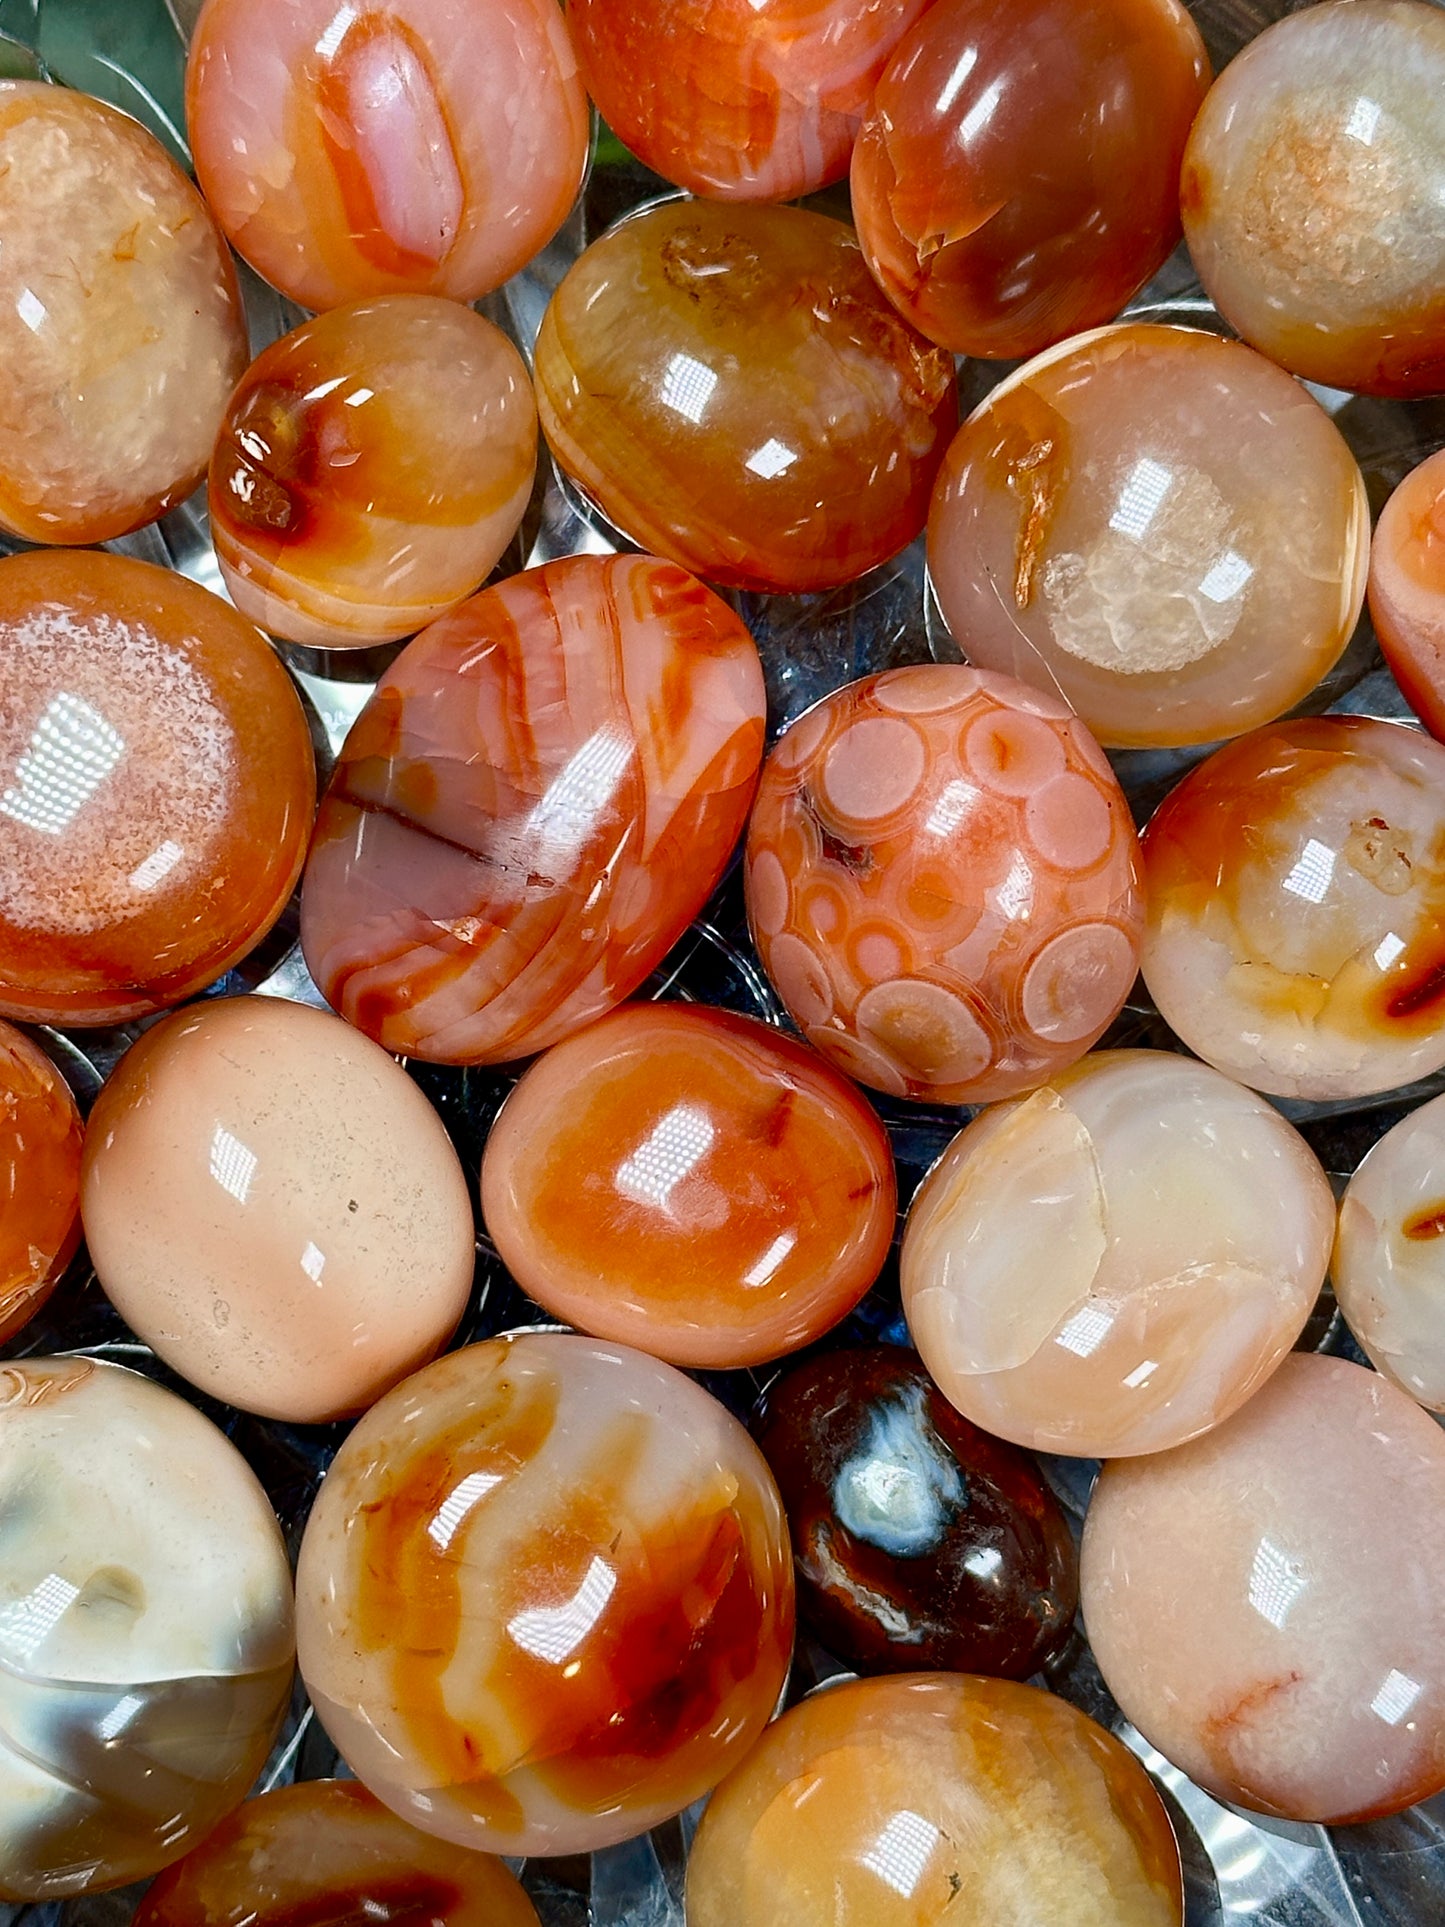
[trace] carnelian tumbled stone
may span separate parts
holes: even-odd
[[[45,1054],[22,1033],[0,1021],[0,1342],[17,1332],[48,1297],[78,1244],[82,1127],[76,1103],[67,1084]]]
[[[1370,612],[1381,649],[1407,701],[1433,736],[1445,741],[1445,451],[1439,451],[1421,463],[1398,485],[1379,516],[1371,549],[1368,586]]]
[[[222,600],[178,574],[106,552],[29,552],[0,561],[0,1013],[82,1026],[125,1022],[181,1000],[216,980],[254,946],[280,915],[300,873],[314,806],[315,774],[308,726],[294,688],[260,633]]]
[[[518,352],[498,328],[467,307],[434,296],[393,296],[347,306],[313,319],[272,345],[254,362],[229,402],[210,470],[211,527],[223,576],[238,609],[272,633],[316,647],[350,647],[398,639],[437,618],[478,587],[514,534],[528,500],[535,468],[537,431],[530,379]]]
[[[684,570],[646,556],[573,556],[512,578],[478,595],[424,631],[399,656],[347,737],[318,819],[302,897],[302,942],[314,978],[338,1012],[393,1051],[439,1062],[508,1062],[551,1045],[631,995],[698,911],[721,875],[744,824],[763,748],[765,693],[756,645],[735,614]]]
[[[928,337],[969,356],[1028,356],[1076,331],[1111,320],[1168,255],[1179,235],[1178,177],[1189,129],[1207,84],[1210,65],[1197,29],[1179,0],[1035,0],[1003,8],[991,0],[939,0],[901,42],[882,78],[855,145],[851,176],[854,214],[874,274],[903,314]]]
[[[877,1277],[893,1234],[896,1201],[893,1160],[882,1124],[854,1087],[811,1051],[756,1020],[700,1006],[642,1004],[621,1009],[546,1053],[516,1086],[489,1134],[482,1165],[482,1201],[487,1227],[506,1265],[534,1299],[567,1322],[689,1367],[758,1364],[808,1343],[850,1311]]]
[[[747,1753],[770,1719],[791,1658],[795,1603],[787,1528],[776,1486],[758,1448],[720,1403],[675,1368],[625,1347],[558,1332],[490,1339],[445,1357],[395,1388],[351,1432],[329,1471],[306,1528],[297,1571],[300,1668],[319,1717],[355,1774],[410,1823],[458,1844],[511,1854],[586,1852],[642,1832],[703,1796]]]
[[[544,318],[536,349],[537,398],[543,431],[558,461],[620,530],[711,581],[760,590],[809,591],[850,581],[906,546],[923,528],[933,477],[958,417],[953,363],[901,321],[869,277],[856,237],[845,224],[798,209],[673,201],[627,221],[588,248],[562,282]]]
[[[568,13],[587,87],[608,124],[650,168],[695,193],[727,201],[791,200],[843,176],[868,98],[897,42],[923,11],[928,0],[683,0],[573,0]]]
[[[382,0],[364,7],[336,0],[206,0],[192,38],[187,80],[187,116],[199,181],[222,229],[263,276],[300,305],[319,310],[375,294],[417,291],[468,301],[500,285],[546,244],[564,220],[583,177],[588,141],[587,105],[563,14],[555,0]]]

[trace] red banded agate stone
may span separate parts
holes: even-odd
[[[78,1243],[82,1122],[68,1085],[43,1051],[22,1033],[0,1021],[0,1342],[17,1332],[48,1297]]]
[[[399,656],[348,736],[321,810],[303,887],[302,944],[315,981],[339,1013],[395,1052],[446,1063],[506,1062],[547,1047],[622,1001],[642,982],[710,895],[742,830],[762,752],[765,702],[761,665],[749,632],[722,602],[681,568],[645,556],[574,556],[525,573],[480,594],[420,634]]]

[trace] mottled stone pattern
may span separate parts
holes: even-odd
[[[380,0],[377,5],[337,7],[336,0],[297,0],[258,9],[253,0],[207,0],[192,37],[187,80],[187,121],[201,187],[227,237],[265,278],[303,307],[325,309],[373,295],[414,291],[468,302],[507,280],[556,234],[581,183],[588,147],[588,108],[564,18],[554,0]]]
[[[537,1913],[509,1870],[497,1858],[463,1849],[418,1831],[389,1811],[356,1781],[318,1780],[279,1789],[245,1803],[185,1859],[152,1883],[135,1914],[135,1927],[323,1927],[323,1923],[368,1922],[380,1927],[538,1927]]]
[[[8,1024],[0,1022],[0,1342],[12,1337],[42,1305],[61,1276],[80,1239],[79,1188],[83,1128],[75,1100],[61,1074],[35,1043]]]
[[[1445,19],[1437,8],[1409,0],[1332,0],[1279,19],[1248,45],[1212,89],[1190,137],[1180,184],[1184,225],[1192,257],[1213,303],[1244,338],[1293,372],[1330,387],[1396,396],[1434,394],[1445,385]]]
[[[1177,0],[1036,0],[1002,9],[988,0],[939,0],[901,41],[875,92],[856,142],[851,169],[853,211],[873,273],[899,310],[928,337],[961,354],[998,358],[1028,356],[1072,333],[1111,320],[1167,257],[1179,234],[1178,173],[1186,139],[1209,78],[1207,54],[1191,16]]]
[[[627,1348],[555,1332],[496,1339],[451,1354],[414,1376],[376,1405],[344,1443],[309,1519],[297,1573],[302,1673],[322,1721],[356,1775],[413,1824],[462,1845],[509,1853],[587,1851],[643,1831],[702,1796],[750,1749],[772,1713],[792,1654],[793,1590],[785,1518],[767,1466],[738,1422],[676,1369]]]
[[[347,738],[318,819],[303,890],[302,939],[311,973],[336,1010],[391,1050],[446,1063],[511,1061],[557,1041],[630,995],[686,927],[718,881],[747,817],[763,746],[764,688],[756,646],[736,615],[684,570],[648,557],[572,557],[509,579],[425,630],[396,660]]]
[[[230,399],[211,463],[209,497],[212,534],[224,579],[238,608],[272,633],[315,647],[351,647],[396,639],[420,629],[476,590],[512,539],[529,498],[536,465],[537,426],[530,379],[518,352],[504,334],[472,309],[440,297],[401,295],[348,305],[303,325],[262,352]]]
[[[1294,1354],[1255,1399],[1208,1437],[1168,1453],[1104,1468],[1086,1524],[1082,1560],[1082,1608],[1095,1656],[1126,1717],[1192,1780],[1226,1800],[1288,1819],[1344,1824],[1393,1813],[1445,1788],[1445,1435],[1429,1416],[1380,1376],[1339,1358]]]
[[[1142,1767],[1120,1743],[1066,1702],[1025,1685],[942,1672],[826,1688],[783,1716],[710,1802],[694,1847],[687,1885],[687,1927],[954,1927],[955,1921],[987,1922],[989,1927],[1182,1927],[1184,1916],[1178,1851],[1165,1809]]]
[[[77,91],[36,83],[0,80],[0,176],[12,183],[0,201],[0,527],[36,543],[92,543],[117,536],[152,519],[187,496],[202,477],[228,392],[245,367],[246,334],[231,258],[199,194],[155,139],[127,116]]]
[[[1291,1097],[1339,1099],[1388,1090],[1445,1066],[1445,748],[1404,725],[1348,715],[1282,722],[1217,752],[1173,791],[1151,820],[1143,841],[1149,907],[1142,970],[1159,1010],[1190,1049],[1223,1071],[1266,1092]]]
[[[0,1371],[0,1900],[52,1899],[136,1881],[177,1859],[241,1801],[266,1758],[290,1694],[294,1652],[292,1588],[286,1554],[271,1505],[254,1476],[224,1435],[190,1405],[136,1374],[90,1359],[8,1361]]]
[[[852,228],[797,208],[734,207],[683,200],[637,215],[590,246],[569,272],[547,310],[537,342],[535,378],[542,429],[560,465],[627,536],[715,582],[759,590],[810,591],[847,583],[902,550],[923,528],[933,479],[958,415],[953,363],[901,320],[873,284]]]
[[[877,1278],[895,1229],[896,1183],[891,1147],[881,1123],[855,1086],[819,1058],[770,1026],[720,1010],[685,1004],[626,1006],[546,1053],[515,1088],[488,1134],[480,1182],[487,1228],[510,1272],[538,1302],[566,1322],[689,1367],[761,1364],[814,1339],[849,1312]]]
[[[1368,589],[1370,613],[1381,648],[1400,688],[1415,713],[1437,740],[1445,740],[1445,452],[1437,452],[1418,465],[1398,486],[1379,515],[1371,549]]]
[[[911,1207],[901,1264],[904,1304],[913,1338],[943,1392],[977,1425],[1036,1449],[1094,1458],[1157,1452],[1210,1429],[1254,1394],[1297,1340],[1323,1286],[1334,1229],[1334,1202],[1325,1173],[1301,1136],[1255,1093],[1188,1058],[1165,1052],[1096,1052],[1026,1097],[988,1109],[958,1136],[932,1171]]]
[[[856,133],[876,82],[899,40],[923,11],[928,0],[681,0],[574,0],[568,15],[585,82],[605,121],[650,168],[696,194],[725,201],[785,201],[811,192],[846,174]]]
[[[928,665],[867,677],[828,696],[789,728],[768,760],[749,831],[746,871],[749,919],[764,965],[810,1042],[842,1070],[883,1091],[950,1104],[1012,1096],[1080,1057],[1118,1012],[1135,978],[1141,918],[1137,847],[1127,806],[1102,751],[1062,702],[1007,678],[956,665]]]
[[[1369,508],[1362,476],[1339,429],[1297,382],[1248,347],[1194,329],[1125,323],[1046,352],[995,389],[954,439],[940,474],[929,518],[929,569],[945,618],[968,660],[1063,695],[1105,745],[1159,746],[1216,741],[1267,723],[1304,698],[1345,649],[1362,607],[1369,550]]]

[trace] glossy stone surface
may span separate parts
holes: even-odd
[[[1445,452],[1436,452],[1412,470],[1398,486],[1380,512],[1371,549],[1368,591],[1371,618],[1383,653],[1407,701],[1432,735],[1445,740]]]
[[[224,1436],[193,1407],[138,1375],[89,1359],[55,1358],[0,1362],[0,1755],[0,1900],[51,1899],[140,1880],[181,1856],[242,1799],[265,1760],[290,1693],[294,1652],[291,1578],[276,1518],[256,1478]]]
[[[1369,508],[1362,476],[1338,428],[1298,383],[1249,348],[1193,329],[1128,323],[1050,350],[994,390],[953,441],[938,479],[929,520],[929,569],[943,614],[967,659],[1063,695],[1103,744],[1158,746],[1214,741],[1267,723],[1303,699],[1339,657],[1361,612],[1369,552]]]
[[[1177,181],[1186,138],[1210,75],[1199,32],[1178,0],[1037,0],[1001,9],[987,0],[938,0],[899,45],[879,84],[857,140],[850,172],[855,219],[874,274],[901,312],[928,337],[961,354],[1009,358],[1029,355],[1073,333],[1111,320],[1165,259],[1178,237]]]
[[[1178,1851],[1164,1807],[1141,1766],[1123,1746],[1068,1703],[1015,1682],[938,1673],[849,1683],[821,1690],[782,1717],[709,1804],[694,1846],[687,1882],[687,1927],[953,1927],[953,1921],[987,1922],[989,1927],[1036,1927],[1045,1920],[1075,1927],[1181,1927],[1184,1918]]]
[[[158,142],[131,118],[83,94],[48,84],[0,80],[0,173],[10,184],[0,204],[0,528],[42,544],[98,542],[134,529],[185,498],[200,480],[229,390],[245,367],[246,335],[231,258],[200,196]]]
[[[1026,1677],[1059,1652],[1068,1636],[1077,1599],[1077,1561],[1068,1523],[1033,1460],[975,1427],[947,1402],[912,1351],[886,1346],[828,1353],[790,1371],[769,1389],[753,1432],[779,1483],[791,1531],[800,1618],[844,1665],[863,1672],[933,1669]]]
[[[856,133],[872,92],[899,39],[923,11],[928,0],[686,0],[573,0],[568,15],[586,85],[607,124],[649,168],[696,194],[726,201],[782,201],[801,197],[846,174]]]
[[[15,1334],[42,1305],[61,1276],[80,1239],[79,1184],[83,1127],[75,1101],[65,1080],[38,1045],[8,1024],[0,1022],[0,1343]]]
[[[177,574],[105,552],[19,554],[0,561],[0,1014],[79,1025],[125,1022],[191,995],[218,978],[253,947],[279,916],[299,876],[315,803],[315,773],[307,724],[293,686],[259,633],[217,597]]]
[[[209,500],[212,533],[227,588],[240,611],[276,635],[317,647],[350,647],[396,639],[423,627],[477,589],[511,540],[527,504],[535,471],[537,430],[530,378],[518,352],[499,330],[470,308],[432,296],[395,296],[347,306],[308,322],[262,352],[230,399],[211,465]]]
[[[272,284],[307,309],[325,309],[381,293],[427,293],[467,302],[498,286],[525,265],[561,227],[582,180],[589,138],[587,105],[566,25],[555,0],[384,0],[364,8],[338,0],[207,0],[193,34],[187,76],[187,119],[198,178],[217,220],[239,252]]]
[[[1332,1270],[1335,1293],[1348,1324],[1378,1370],[1407,1394],[1433,1411],[1445,1413],[1445,1194],[1445,1098],[1437,1097],[1400,1121],[1377,1142],[1352,1176],[1341,1204]]]
[[[1126,1717],[1175,1765],[1222,1799],[1286,1818],[1343,1824],[1395,1812],[1445,1787],[1445,1434],[1423,1411],[1378,1375],[1341,1359],[1295,1354],[1248,1406],[1208,1437],[1169,1453],[1104,1468],[1086,1522],[1082,1560],[1083,1610],[1095,1656]]]
[[[1007,678],[958,665],[923,665],[862,679],[829,695],[786,730],[766,765],[749,831],[746,881],[750,923],[764,966],[810,1042],[835,1065],[876,1089],[947,1104],[982,1102],[1025,1090],[1083,1054],[1117,1014],[1135,978],[1141,917],[1137,847],[1127,805],[1101,750],[1063,703]]]
[[[192,1384],[231,1405],[292,1422],[313,1423],[355,1414],[442,1349],[464,1311],[473,1274],[473,1221],[465,1180],[443,1125],[421,1091],[379,1047],[329,1013],[268,996],[226,999],[176,1013],[148,1031],[121,1060],[92,1109],[81,1188],[87,1245],[104,1288],[131,1328]]]
[[[537,1913],[511,1873],[499,1860],[442,1842],[405,1824],[356,1781],[320,1780],[284,1787],[247,1802],[183,1861],[163,1874],[145,1894],[135,1915],[135,1927],[295,1927],[324,1922],[425,1923],[425,1927],[537,1927]]]
[[[745,1366],[774,1358],[815,1339],[852,1309],[878,1276],[895,1229],[896,1183],[890,1143],[880,1121],[851,1083],[785,1035],[750,1018],[691,1004],[627,1005],[547,1052],[514,1089],[487,1137],[480,1192],[488,1232],[508,1269],[537,1302],[568,1323],[686,1366]]]
[[[1331,387],[1406,397],[1445,389],[1445,19],[1435,7],[1410,0],[1334,0],[1279,19],[1245,48],[1211,90],[1190,137],[1180,183],[1184,228],[1194,262],[1211,300],[1245,339],[1296,374]]]
[[[1035,1449],[1093,1458],[1156,1452],[1208,1431],[1257,1391],[1297,1339],[1323,1286],[1334,1230],[1334,1202],[1324,1170],[1297,1131],[1255,1093],[1180,1054],[1111,1050],[1093,1054],[1025,1098],[987,1110],[954,1140],[913,1200],[901,1260],[904,1305],[913,1338],[941,1389],[975,1424]]]
[[[1161,1013],[1191,1050],[1230,1075],[1275,1095],[1336,1100],[1391,1089],[1445,1066],[1445,749],[1404,725],[1345,715],[1280,723],[1215,753],[1170,794],[1149,824],[1143,842],[1149,909],[1141,968]]]
[[[445,1356],[390,1393],[350,1433],[323,1485],[303,1539],[297,1580],[301,1669],[322,1722],[356,1775],[408,1821],[460,1845],[518,1854],[583,1852],[642,1832],[701,1797],[749,1750],[771,1715],[792,1654],[793,1592],[786,1526],[774,1484],[756,1447],[725,1409],[675,1369],[627,1348],[551,1332],[488,1341]]]
[[[318,819],[302,897],[302,939],[311,974],[338,1012],[394,1052],[442,1062],[508,1062],[554,1043],[631,995],[699,910],[718,880],[743,827],[762,751],[765,699],[757,648],[736,615],[687,573],[653,558],[571,556],[488,589],[421,634],[398,657],[347,737]]]
[[[958,416],[953,364],[901,321],[871,281],[856,236],[845,224],[795,208],[735,207],[677,200],[633,217],[591,245],[571,269],[548,307],[536,347],[536,384],[541,426],[557,460],[618,528],[642,545],[718,583],[763,590],[815,591],[851,580],[905,548],[923,527],[935,471]]]

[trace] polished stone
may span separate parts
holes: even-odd
[[[34,1041],[0,1021],[0,1342],[12,1337],[46,1301],[63,1272],[80,1238],[79,1189],[83,1128],[74,1097],[61,1074]]]
[[[1382,651],[1399,687],[1421,721],[1437,740],[1445,740],[1445,452],[1437,452],[1415,467],[1396,488],[1379,515],[1372,544],[1368,587],[1370,614]]]

